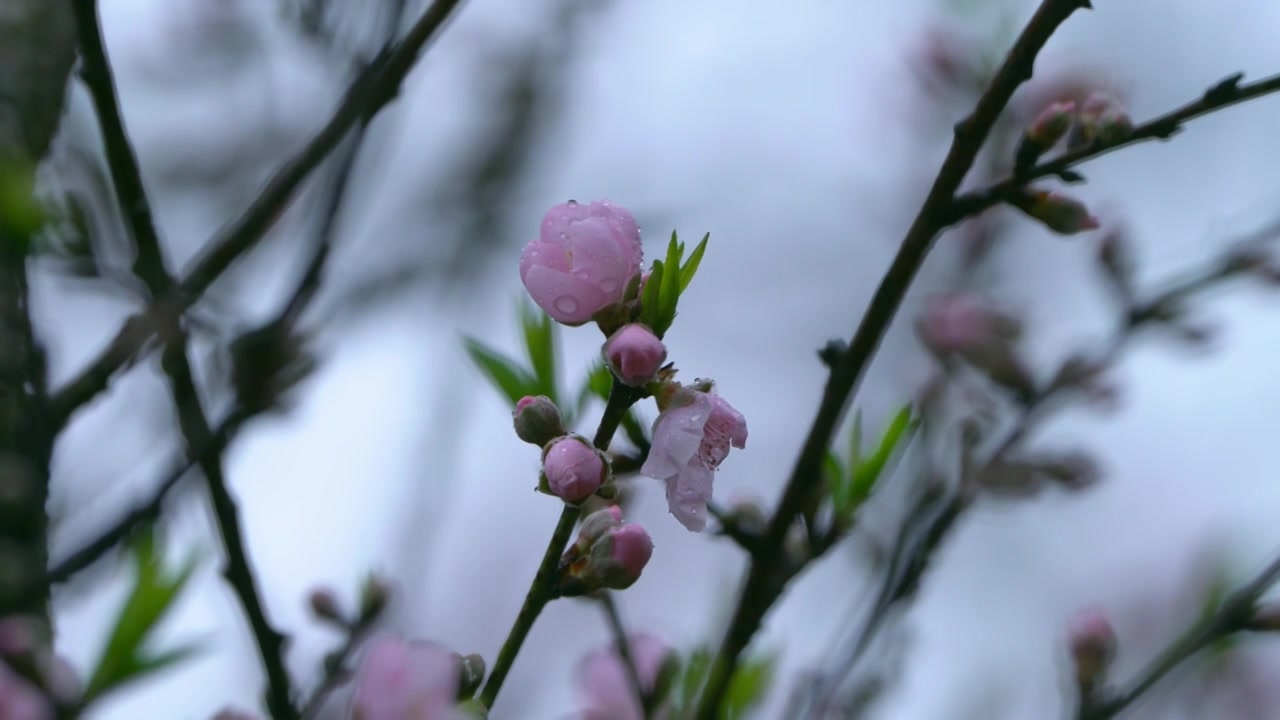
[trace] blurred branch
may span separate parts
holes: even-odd
[[[1200,98],[1133,128],[1132,132],[1117,141],[1105,142],[1099,139],[1090,144],[1035,166],[1022,173],[1016,174],[985,189],[957,196],[943,216],[941,223],[946,226],[978,214],[1008,199],[1033,180],[1063,173],[1080,164],[1122,148],[1152,140],[1168,140],[1181,131],[1185,122],[1249,100],[1280,91],[1280,75],[1274,75],[1252,83],[1240,84],[1244,73],[1238,73],[1227,78],[1205,91]]]
[[[184,453],[184,457],[174,464],[161,481],[155,484],[150,496],[118,519],[113,525],[50,568],[44,577],[43,584],[47,587],[67,582],[105,556],[142,526],[155,521],[160,517],[164,503],[170,493],[191,470],[205,457],[214,457],[225,451],[236,433],[249,418],[248,414],[238,411],[228,416],[211,434],[210,443],[194,453]]]
[[[1044,0],[1014,45],[972,113],[957,125],[952,146],[922,207],[908,231],[891,266],[880,283],[846,351],[835,360],[820,406],[765,536],[762,551],[754,556],[736,608],[711,671],[696,717],[706,720],[715,720],[741,654],[745,650],[775,600],[781,595],[788,573],[784,541],[804,501],[821,481],[823,462],[833,434],[852,395],[938,233],[943,228],[956,192],[973,164],[986,139],[1016,89],[1031,76],[1035,57],[1058,27],[1077,10],[1089,6],[1088,0]]]
[[[599,601],[603,609],[630,688],[635,697],[638,707],[642,709],[642,716],[646,720],[651,716],[652,697],[646,691],[640,676],[636,659],[632,650],[630,637],[622,620],[616,603],[611,592],[607,590],[600,592]]]
[[[1254,579],[1234,592],[1213,612],[1206,615],[1193,625],[1163,651],[1124,689],[1105,693],[1096,703],[1082,702],[1076,716],[1080,720],[1105,720],[1115,717],[1136,701],[1182,663],[1202,650],[1233,634],[1247,629],[1254,616],[1257,600],[1280,579],[1280,556],[1270,562]]]
[[[126,321],[104,351],[51,398],[50,421],[58,428],[73,414],[107,388],[113,375],[145,349],[156,334],[189,308],[238,257],[250,250],[274,223],[308,175],[328,156],[353,127],[367,123],[397,96],[401,84],[426,46],[462,0],[435,0],[404,37],[384,50],[353,82],[333,116],[304,149],[278,169],[251,207],[237,220],[214,237],[184,279],[145,310]]]

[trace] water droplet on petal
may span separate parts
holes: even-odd
[[[572,207],[577,207],[579,203],[575,200],[571,199],[566,202],[567,206]]]
[[[553,306],[558,312],[566,314],[573,314],[578,310],[579,304],[576,298],[566,295],[556,298],[553,302]]]
[[[559,239],[562,241],[567,241],[569,237],[567,232],[561,232],[559,235]]]
[[[590,273],[587,269],[578,268],[572,271],[572,275],[581,279],[589,279]]]
[[[606,294],[610,294],[614,292],[618,289],[619,285],[618,281],[613,278],[604,278],[599,284],[600,289]]]

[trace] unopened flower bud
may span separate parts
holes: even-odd
[[[391,589],[385,580],[372,574],[366,580],[361,590],[359,607],[361,622],[368,622],[380,616],[390,599]]]
[[[1053,103],[1042,111],[1026,129],[1017,149],[1015,162],[1016,168],[1023,169],[1031,167],[1039,157],[1052,148],[1064,137],[1071,128],[1076,108],[1074,102],[1067,101]]]
[[[1077,124],[1073,127],[1068,143],[1071,149],[1087,146],[1097,140],[1106,144],[1121,142],[1131,134],[1133,127],[1132,120],[1117,99],[1105,93],[1092,93],[1081,108]]]
[[[762,535],[767,527],[768,519],[765,510],[759,501],[752,500],[738,500],[731,505],[725,518],[725,523],[733,525],[741,532],[754,536]]]
[[[607,340],[602,349],[602,354],[606,363],[615,376],[623,383],[635,387],[641,387],[653,381],[666,358],[667,352],[662,342],[649,328],[642,324],[635,323],[624,326]]]
[[[543,447],[553,440],[566,434],[560,412],[554,403],[546,396],[525,396],[518,401],[513,412],[513,420],[516,434],[521,440],[539,447]]]
[[[583,523],[578,539],[563,556],[560,563],[560,595],[567,597],[580,596],[602,589],[622,590],[628,588],[639,578],[653,551],[653,542],[641,525],[622,523],[620,510],[612,507],[593,514]]]
[[[548,490],[554,495],[570,503],[582,502],[596,492],[608,476],[608,467],[602,454],[584,438],[573,434],[554,441],[544,452],[543,463],[543,476]]]
[[[314,588],[308,596],[308,604],[314,616],[320,620],[341,625],[345,625],[347,621],[343,614],[340,603],[335,593],[331,588]]]
[[[1116,647],[1116,638],[1110,622],[1102,611],[1094,609],[1081,612],[1072,622],[1069,628],[1069,645],[1076,672],[1076,679],[1080,688],[1087,694],[1100,684],[1114,656]]]
[[[459,697],[470,697],[481,685],[485,679],[486,665],[484,660],[479,654],[469,654],[464,656],[456,656],[456,660],[459,670]]]
[[[1013,201],[1013,205],[1058,234],[1068,235],[1098,228],[1100,224],[1096,218],[1091,215],[1083,204],[1058,192],[1040,191],[1027,191]]]

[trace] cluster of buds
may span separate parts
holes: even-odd
[[[611,506],[590,515],[582,522],[577,539],[566,551],[560,560],[558,594],[563,597],[581,596],[604,589],[623,590],[635,583],[654,552],[652,540],[641,525],[624,523],[620,507]]]
[[[1074,101],[1055,101],[1041,111],[1024,131],[1015,154],[1015,170],[1022,173],[1034,166],[1038,159],[1055,147],[1065,138],[1069,150],[1076,150],[1098,142],[1108,145],[1123,142],[1133,132],[1133,123],[1123,106],[1115,97],[1104,93],[1092,93],[1079,108]]]

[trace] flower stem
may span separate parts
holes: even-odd
[[[581,512],[579,507],[566,504],[549,542],[538,570],[506,640],[502,645],[491,672],[479,696],[480,702],[487,708],[491,708],[524,642],[543,608],[554,598],[556,573],[559,560],[571,536]]]
[[[581,508],[566,503],[524,602],[496,659],[491,672],[479,695],[479,700],[485,708],[491,708],[522,646],[543,608],[556,597],[558,565],[581,514]],[[594,446],[601,450],[606,450],[630,407],[643,397],[643,391],[623,385],[615,379],[603,414],[593,440]]]

